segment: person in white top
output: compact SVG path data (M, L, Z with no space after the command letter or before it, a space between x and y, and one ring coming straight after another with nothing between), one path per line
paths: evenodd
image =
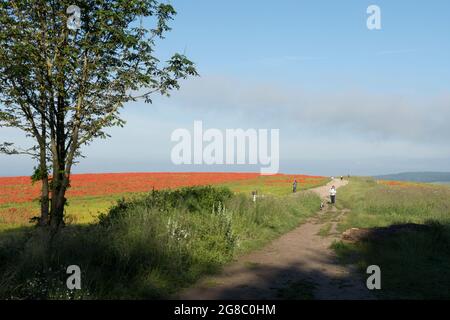
M335 186L333 185L330 190L330 192L329 190L330 196L331 204L335 204L336 198L336 192L337 194Z

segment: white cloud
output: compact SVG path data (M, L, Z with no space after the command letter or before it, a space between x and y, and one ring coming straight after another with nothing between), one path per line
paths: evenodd
M280 129L280 163L282 171L322 174L337 174L332 172L375 173L394 172L402 169L415 170L450 170L445 164L450 156L448 145L450 138L450 92L438 96L389 94L385 95L352 88L341 92L308 92L295 86L284 86L274 83L263 82L257 83L235 78L205 76L198 79L186 81L180 90L169 99L155 97L153 106L138 104L124 108L123 115L128 122L125 127L111 129L112 139L98 140L85 149L87 158L82 160L75 172L186 170L194 171L221 170L250 171L250 167L174 167L170 160L171 143L170 135L173 130L180 128L192 129L193 120L203 120L205 128L217 128L223 130L229 128L253 128ZM0 175L30 174L32 162L0 155ZM23 141L22 134L10 129L0 129L0 135L3 141Z
M237 79L222 77L205 77L187 82L181 92L175 95L170 103L180 107L180 110L207 110L222 115L231 114L244 114L248 119L259 120L263 123L269 122L281 124L287 127L300 127L315 130L317 135L323 135L327 131L337 130L342 133L368 139L385 140L398 140L410 143L425 144L447 142L450 138L450 127L446 124L450 116L450 91L439 96L382 94L359 90L349 89L344 92L305 92L301 88L285 87L275 84L266 83L252 84Z

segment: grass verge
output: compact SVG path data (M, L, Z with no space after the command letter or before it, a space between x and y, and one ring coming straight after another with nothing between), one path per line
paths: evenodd
M339 230L343 231L352 227L361 228L383 227L395 224L416 223L430 226L422 231L400 232L389 234L382 238L363 241L356 243L338 242L334 243L333 248L342 262L357 264L361 272L365 274L368 265L380 265L382 276L382 289L376 292L380 298L391 299L450 299L450 275L448 271L450 266L450 205L448 201L450 197L450 187L419 184L392 186L378 183L372 179L360 178L354 178L349 185L340 189L339 197L339 207L348 208L352 211L347 213L344 220L339 226Z
M99 216L98 222L84 225L68 225L50 242L46 230L30 228L0 232L0 298L7 299L159 299L169 297L181 289L194 283L200 276L216 272L236 256L259 247L295 227L318 210L320 199L312 193L302 193L297 197L264 197L254 203L250 197L241 194L235 195L227 188L214 187L193 187L176 190L158 191L133 200L121 201L109 210L108 214ZM70 265L78 265L82 273L82 290L70 291L66 289L66 268Z

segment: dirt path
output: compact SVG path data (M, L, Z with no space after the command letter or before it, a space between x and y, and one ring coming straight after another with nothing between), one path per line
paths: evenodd
M334 185L338 188L348 183L336 179L325 186L319 187L311 190L320 195L325 204L325 208L299 227L275 240L264 248L240 257L236 261L225 267L221 274L204 278L197 285L184 291L178 297L182 299L215 300L226 299L369 299L373 298L365 285L365 281L352 268L338 264L335 255L329 247L339 235L336 231L336 225L346 210L341 211L327 204L329 188Z

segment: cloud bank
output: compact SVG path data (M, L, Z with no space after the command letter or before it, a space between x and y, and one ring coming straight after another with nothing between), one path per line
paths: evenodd
M175 104L182 109L201 110L223 114L229 113L242 115L248 119L258 120L262 123L272 122L282 124L287 127L306 128L316 131L317 135L323 136L327 132L334 133L338 132L371 140L391 141L396 140L419 144L440 144L450 139L450 127L448 123L450 116L450 92L444 92L434 96L419 93L403 94L382 94L356 89L348 89L343 92L307 92L295 87L283 87L277 84L265 83L253 84L237 79L222 77L206 77L187 82L183 89L170 103Z

